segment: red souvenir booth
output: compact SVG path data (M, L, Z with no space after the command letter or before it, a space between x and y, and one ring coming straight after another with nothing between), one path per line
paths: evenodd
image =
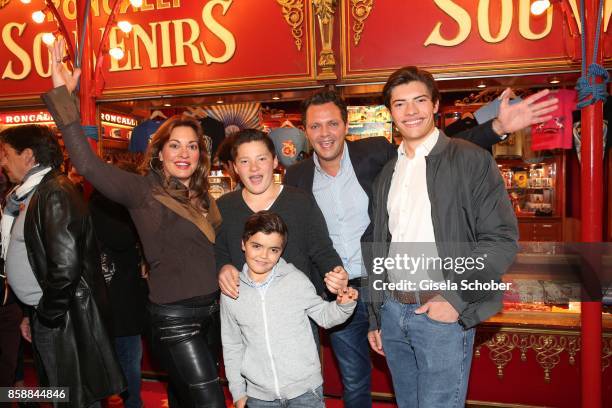
M92 0L83 58L82 107L84 123L101 126L100 117L114 123L120 140L137 121L149 117L151 110L167 106L180 111L189 106L206 106L257 101L280 109L261 114L262 125L297 118L298 101L325 86L336 87L352 105L380 104L379 92L388 75L401 66L416 65L434 73L443 92L441 115L460 113L482 105L480 86L499 91L507 86L528 91L543 87L572 88L580 74L581 57L579 0L557 0L539 17L530 13L531 0L424 0L420 2L367 0L205 0L198 2L183 0L147 0L138 8L120 0L116 8L116 20L128 19L134 27L129 34L110 27L106 44L97 52L114 1ZM478 328L467 402L474 406L612 406L612 315L602 312L600 303L567 304L563 307L515 302ZM602 162L602 140L601 103L587 109L583 129L582 165L573 150L557 151L531 175L526 165L524 177L551 179L537 188L554 189L552 216L519 215L522 241L540 242L539 251L519 255L510 279L547 280L544 266L568 263L547 242L597 242L612 238L612 225L603 222L604 211L610 220L610 193L612 165L609 156ZM45 2L33 0L29 7L16 0L0 1L0 117L9 119L14 112L41 110L40 94L50 87L50 57L42 41L43 33L58 30L51 13L41 25L33 24L29 15ZM77 37L77 21L83 21L85 0L53 0L65 27ZM322 352L326 395L341 397L342 389L337 367L326 337ZM373 354L373 396L392 400L393 392L385 360ZM611 0L605 0L598 60L605 66L612 67ZM586 0L587 58L591 60L599 1ZM106 49L120 46L126 55L120 60L108 57ZM147 356L142 364L145 376L159 375ZM517 161L499 161L500 170L521 168ZM109 112L129 119L112 122ZM554 172L544 169L554 165Z

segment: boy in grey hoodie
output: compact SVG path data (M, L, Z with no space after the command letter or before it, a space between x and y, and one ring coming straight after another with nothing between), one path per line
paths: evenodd
M236 408L250 407L286 407L297 408L324 407L320 363L308 317L323 327L329 328L342 323L350 317L355 307L358 293L354 288L346 288L339 293L335 302L327 302L317 295L314 287L307 277L291 264L280 258L286 241L287 230L283 221L277 214L262 211L250 216L245 225L242 241L246 262L240 275L241 285L240 297L236 299L221 295L221 317L223 352L226 375Z

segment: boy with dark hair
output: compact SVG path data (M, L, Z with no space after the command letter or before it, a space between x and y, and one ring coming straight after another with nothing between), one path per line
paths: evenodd
M463 285L481 282L499 282L517 253L518 228L516 218L494 159L488 152L466 141L447 137L434 123L439 106L439 93L431 73L414 67L405 67L392 74L383 89L384 100L402 137L402 142L395 156L380 172L373 186L372 219L373 256L383 258L401 254L415 257L415 246L436 258L460 261L471 258L482 262L482 267L465 270L445 266L439 271L425 270L429 278L449 282L445 291L423 290L424 277L415 287L421 291L383 290L371 287L370 322L369 341L375 351L385 355L391 372L397 404L403 408L463 407L465 403L476 326L500 310L502 291L465 290ZM410 277L405 271L391 267L371 280L392 283L400 282ZM537 101L537 94L524 99L528 104ZM501 103L507 107L508 102L506 97Z
M343 323L353 312L358 294L354 288L347 288L339 293L335 302L327 302L317 295L314 286L305 275L292 265L280 258L287 240L287 227L279 215L266 211L260 211L247 218L242 239L242 247L245 253L246 262L240 275L241 289L240 295L236 300L224 295L221 298L221 316L224 363L230 390L236 407L241 408L248 402L248 407L324 407L320 364L308 317L327 328Z

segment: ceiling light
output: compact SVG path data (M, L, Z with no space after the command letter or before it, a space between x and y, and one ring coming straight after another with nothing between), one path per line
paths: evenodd
M478 88L486 88L487 86L485 82L481 80L476 86Z
M49 32L42 34L42 40L46 45L50 45L54 43L55 39L55 36L51 33L47 33Z
M219 99L215 102L218 104L222 104L225 102L221 99Z
M34 22L39 24L43 22L45 20L46 16L46 14L42 11L40 10L33 13L32 14L32 18Z
M559 77L555 76L554 76L550 78L548 82L551 84L559 84L561 81Z
M167 102L162 105L165 107L171 107L172 106L171 103L169 103Z
M537 16L542 14L549 8L551 4L549 0L535 0L531 5L530 9L532 14Z
M117 25L122 32L127 33L131 32L132 30L132 24L128 21L124 20L117 22Z
M272 100L280 100L282 96L280 93L274 93L272 97Z
M111 57L117 60L121 60L124 56L125 55L124 50L118 47L113 47L115 48L111 48L108 52Z

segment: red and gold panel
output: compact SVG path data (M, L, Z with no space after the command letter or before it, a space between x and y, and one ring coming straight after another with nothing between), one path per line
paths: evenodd
M530 13L531 0L425 0L417 2L394 2L374 0L345 0L342 4L342 38L343 62L342 77L349 80L383 78L397 68L407 65L417 65L443 76L521 73L533 71L542 72L579 67L580 47L577 0L564 0L563 5L556 3L541 16L535 16ZM612 58L612 43L609 34L604 34L605 53ZM608 26L612 2L607 2L604 25Z
M312 11L307 0L268 0L255 2L240 0L145 0L142 7L134 9L127 0L123 0L116 20L129 20L133 25L133 29L128 35L113 27L109 37L110 46L121 46L125 51L125 57L118 61L105 57L103 72L105 84L103 97L122 95L158 95L163 92L190 93L224 89L255 89L263 86L312 83L316 79L312 33ZM49 56L41 39L43 31L55 31L55 24L50 17L41 25L33 24L30 16L33 11L41 8L43 1L35 0L29 6L13 0L0 11L0 99L16 99L39 94L49 87ZM97 48L113 2L109 0L93 0L91 11L93 17L94 43ZM69 30L75 30L76 10L75 0L56 0L55 3Z

